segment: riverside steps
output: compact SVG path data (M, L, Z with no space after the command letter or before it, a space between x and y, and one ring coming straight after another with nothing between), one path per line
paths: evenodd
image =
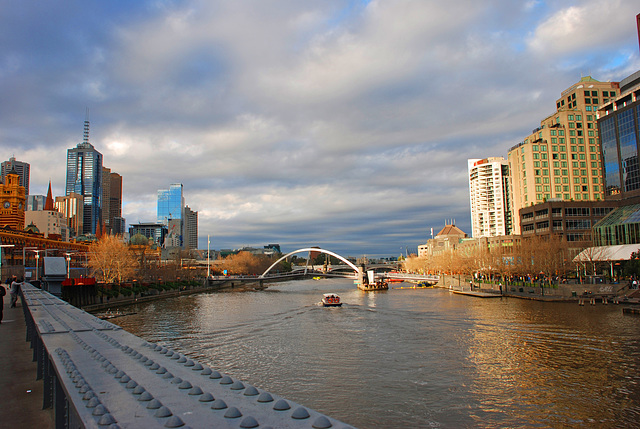
M43 407L53 409L56 428L107 428L144 427L189 428L209 427L232 428L346 428L350 426L279 396L257 388L202 364L166 347L148 342L107 321L99 319L42 290L25 283L22 289L24 315L27 326L27 338L33 349L33 357L37 363L37 378L43 380Z

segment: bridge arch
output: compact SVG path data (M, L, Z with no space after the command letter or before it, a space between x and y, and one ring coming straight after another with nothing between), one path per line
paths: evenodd
M286 254L272 264L259 278L262 278L275 266L280 262L288 257L297 253L307 252L311 252L311 251L323 253L335 257L343 262L353 269L357 273L359 272L359 268L351 262L342 256L328 250L323 249L314 247L312 248L302 248Z

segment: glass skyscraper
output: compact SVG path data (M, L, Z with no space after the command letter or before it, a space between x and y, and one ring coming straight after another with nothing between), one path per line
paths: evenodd
M161 224L168 225L168 221L172 219L177 219L182 220L184 207L185 206L183 194L183 184L171 184L169 189L158 190L157 209L157 222Z
M72 193L81 194L84 198L83 221L83 230L77 232L80 234L95 234L101 218L102 171L103 161L103 156L89 142L89 122L85 121L83 142L78 144L76 148L68 149L67 155L66 196Z

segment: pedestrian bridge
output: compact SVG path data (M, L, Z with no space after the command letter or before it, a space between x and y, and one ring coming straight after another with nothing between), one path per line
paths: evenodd
M128 427L163 428L348 428L348 425L272 393L262 390L212 368L165 346L148 342L123 330L118 326L89 314L30 284L24 283L22 290L23 309L27 326L27 339L31 344L37 365L37 378L44 381L43 409L53 407L56 428L123 428Z

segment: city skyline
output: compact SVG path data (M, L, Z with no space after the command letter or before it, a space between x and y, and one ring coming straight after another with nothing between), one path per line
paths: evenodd
M133 5L9 5L1 21L0 95L11 102L0 115L0 144L4 161L12 156L31 165L30 194L44 194L51 179L54 195L64 195L65 151L79 142L85 107L91 109L92 144L124 179L122 216L130 224L154 220L157 190L169 183L183 183L190 206L198 212L200 248L205 248L208 234L214 248L233 248L279 242L285 251L316 244L346 255L392 255L426 242L431 227L439 231L447 219L456 218L458 227L471 234L466 159L506 156L509 148L526 138L552 110L559 93L588 74L601 81L618 81L640 69L635 15L637 6L633 1L597 2L499 2L488 5L459 2L453 5L425 2L341 2L250 4L241 1L230 4L213 2L141 3Z

